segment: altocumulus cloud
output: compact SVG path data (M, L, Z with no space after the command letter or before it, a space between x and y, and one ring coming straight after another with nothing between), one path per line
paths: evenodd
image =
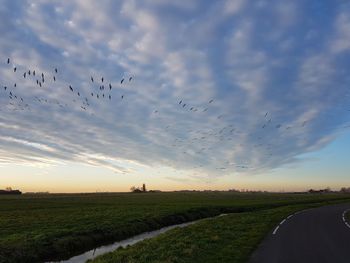
M61 162L72 161L107 167L119 173L132 172L127 164L172 167L176 169L193 170L204 178L237 172L254 173L266 171L298 160L298 155L320 149L333 140L348 125L350 104L349 100L350 86L350 5L344 1L325 0L305 1L243 1L239 0L217 1L44 1L9 1L0 6L1 61L0 66L1 85L0 96L0 162L51 165Z

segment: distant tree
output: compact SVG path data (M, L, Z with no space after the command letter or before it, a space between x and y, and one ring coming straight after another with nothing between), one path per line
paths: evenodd
M144 192L141 190L143 189L141 189L138 187L133 186L130 188L131 192L136 193Z
M350 193L350 187L342 187L340 190L340 192L345 193Z
M12 191L12 188L10 187L6 187L5 190L8 191Z

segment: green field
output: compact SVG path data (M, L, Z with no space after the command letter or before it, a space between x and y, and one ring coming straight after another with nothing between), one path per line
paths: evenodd
M298 206L287 206L279 208L234 214L230 214L226 216L204 220L189 226L185 229L181 228L174 229L155 238L143 241L133 246L123 249L119 249L114 252L103 255L90 262L97 263L147 263L151 262L193 263L221 263L223 262L236 263L248 262L249 257L266 233L271 229L279 222L288 215L298 210L308 207L307 205L300 205Z
M224 218L213 219L229 227L227 220L231 220L251 222L249 218L258 216L264 223L261 231L256 235L257 241L275 222L272 218L278 218L286 213L284 209L296 209L292 207L286 207L281 210L262 211L268 209L299 204L299 208L308 204L315 204L321 202L350 200L350 195L331 194L321 195L299 194L256 194L220 192L180 193L104 194L46 195L0 196L0 262L39 262L62 259L97 246L126 238L146 231L158 229L165 226L217 215L224 213L238 213ZM195 233L197 227L210 230L204 222L190 227ZM153 244L139 243L146 249ZM168 262L194 262L190 260L178 261L174 260ZM217 251L206 251L214 256ZM169 250L169 253L177 253L177 250ZM179 229L173 231L179 231L178 235L184 235ZM122 253L134 253L127 250ZM138 262L138 261L123 261L119 262ZM184 236L179 242L188 237ZM167 239L167 236L158 237ZM258 210L260 214L255 214ZM189 242L193 238L189 237ZM248 224L244 223L242 227ZM165 242L173 242L169 240Z

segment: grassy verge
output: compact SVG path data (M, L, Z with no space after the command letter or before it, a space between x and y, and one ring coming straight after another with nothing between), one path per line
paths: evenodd
M236 214L232 214L222 217L204 220L184 228L174 229L155 238L143 241L133 246L125 248L121 248L115 251L101 256L89 263L156 263L164 262L170 263L190 263L201 262L199 263L247 262L251 254L267 233L279 222L284 218L296 211L311 207L328 204L328 202L316 204L308 205L287 206L278 208Z
M0 262L39 262L64 259L100 245L123 239L147 231L158 229L165 226L217 215L221 213L255 211L289 205L315 203L328 200L350 200L348 195L333 194L325 195L281 194L249 194L219 193L167 193L145 194L108 194L70 195L29 196L11 197L0 197Z

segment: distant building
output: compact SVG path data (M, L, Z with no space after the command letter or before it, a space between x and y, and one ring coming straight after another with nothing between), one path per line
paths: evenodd
M22 193L22 192L18 190L7 189L5 190L0 190L0 195L21 195Z
M150 190L147 192L152 193L160 193L162 191L160 190Z
M131 192L136 193L140 193L147 192L146 186L147 185L143 184L142 187L137 187L133 186L130 188Z
M330 188L326 187L328 188L317 190L311 189L307 192L312 194L317 193L330 193L332 192Z

